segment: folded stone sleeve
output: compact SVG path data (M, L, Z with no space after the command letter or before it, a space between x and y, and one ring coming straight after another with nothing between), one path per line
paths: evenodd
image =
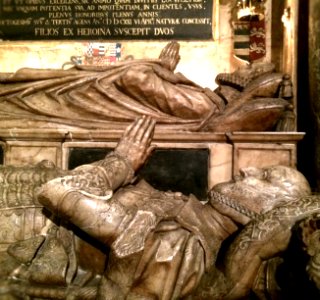
M71 222L92 236L107 244L111 244L119 234L119 230L123 227L123 222L126 223L131 219L130 214L120 202L112 200L113 190L132 179L133 172L127 162L119 156L112 153L103 160L93 164L82 166L76 169L68 176L60 177L50 181L42 186L37 196L39 201L49 210L60 217Z

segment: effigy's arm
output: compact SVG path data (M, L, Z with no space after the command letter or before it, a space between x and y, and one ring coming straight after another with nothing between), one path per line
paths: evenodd
M315 213L320 213L320 201L319 197L313 196L308 196L274 209L266 213L259 218L249 223L241 232L237 237L231 246L227 254L225 262L225 275L231 286L229 293L224 299L228 300L235 299L241 299L249 294L257 275L262 262L279 255L287 249L292 233L292 227L298 222Z
M66 77L71 76L78 76L79 74L79 70L73 69L66 70L62 69L46 69L26 68L22 68L13 73L0 73L0 83L7 83L22 82L35 81Z
M113 195L114 191L121 186L130 182L133 178L134 172L139 169L154 148L150 146L155 125L154 121L146 117L142 117L128 127L113 153L107 155L105 159L90 165L85 165L75 169L72 174L52 180L42 186L38 194L38 200L50 211L62 218L74 224L92 236L109 245L118 237L123 229L128 223L132 217L132 213L119 202Z

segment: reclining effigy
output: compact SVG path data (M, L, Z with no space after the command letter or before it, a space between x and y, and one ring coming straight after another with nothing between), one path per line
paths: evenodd
M123 129L136 118L143 115L152 117L157 123L157 130L168 131L199 131L220 132L243 131L294 131L294 119L291 82L287 75L275 72L273 64L253 64L229 74L219 74L216 79L218 87L215 91L201 87L187 78L183 74L173 72L179 61L179 43L171 42L163 50L158 59L150 59L123 61L111 66L100 67L76 65L68 70L36 69L23 68L14 73L0 73L0 128L55 128L72 129L76 128L95 129Z
M33 203L43 207L44 217L52 222L42 222L41 230L30 227L30 237L17 236L1 254L0 295L9 299L24 299L28 297L42 299L241 299L253 296L260 298L286 296L285 292L281 293L282 286L275 273L286 258L285 254L294 238L293 229L298 227L303 229L302 242L311 258L303 268L312 276L309 282L317 291L307 299L318 299L318 278L317 267L318 257L317 222L320 210L320 200L318 196L313 196L308 183L302 174L293 168L282 166L243 169L235 181L219 183L209 191L207 202L202 203L193 196L174 192L157 190L144 181L134 182L135 175L154 149L151 145L155 122L147 116L134 122L125 132L115 149L103 159L94 163L80 166L70 171L61 171L55 168L40 168L39 172L25 167L8 172L14 174L35 174L28 177L37 183ZM18 175L8 186L24 181L26 176ZM19 189L14 188L11 196L20 199ZM27 212L31 207L22 203L19 208ZM9 205L3 202L3 210Z

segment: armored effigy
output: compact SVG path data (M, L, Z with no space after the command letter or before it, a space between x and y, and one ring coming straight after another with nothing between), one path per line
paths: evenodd
M1 253L1 266L0 295L6 299L25 299L29 297L39 299L249 299L251 295L263 299L278 296L282 286L275 273L286 258L283 254L289 249L294 227L303 228L303 242L310 256L310 262L304 266L311 275L310 283L317 289L319 275L317 271L318 256L317 223L320 210L320 198L312 195L308 183L302 174L292 168L281 166L243 169L238 177L233 181L218 184L209 191L207 201L203 204L193 196L174 192L156 190L145 181L135 182L135 173L144 163L154 148L151 144L155 123L150 117L142 117L128 127L115 149L102 160L67 171L52 170L37 187L34 201L44 208L43 213L50 222L44 222L41 230L29 229L33 234L30 238L18 237ZM307 299L317 299L318 294L314 294ZM25 177L19 176L17 183ZM22 174L18 168L16 174Z
M55 128L72 129L76 128L95 129L123 129L136 118L143 115L149 116L157 121L157 130L168 131L206 131L219 132L242 131L265 131L269 130L290 131L294 130L294 116L292 102L292 89L290 89L290 78L283 74L275 72L273 65L257 63L236 71L230 74L219 74L216 79L218 87L215 91L199 86L180 73L175 73L174 70L179 61L179 43L171 42L163 50L158 59L123 61L111 66L101 67L76 65L68 70L34 69L23 68L14 73L0 73L0 128Z

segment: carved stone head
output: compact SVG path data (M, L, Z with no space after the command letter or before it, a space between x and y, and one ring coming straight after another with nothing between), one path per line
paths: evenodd
M269 166L271 167L259 168L252 167L239 170L241 175L235 176L233 181L218 184L212 188L213 190L231 198L249 209L258 213L265 212L275 207L303 196L311 194L311 189L305 177L298 171L296 169L284 166Z

